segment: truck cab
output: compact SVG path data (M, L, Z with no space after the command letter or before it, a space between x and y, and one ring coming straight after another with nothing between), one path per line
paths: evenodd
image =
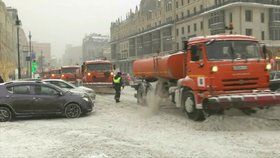
M67 81L67 82L76 83L83 78L81 76L81 71L80 66L63 66L61 69L61 79Z
M111 62L107 60L96 60L94 61L89 61L85 62L82 66L83 82L86 83L112 83L113 75L113 66Z
M61 69L54 69L50 70L50 79L60 79L61 77Z

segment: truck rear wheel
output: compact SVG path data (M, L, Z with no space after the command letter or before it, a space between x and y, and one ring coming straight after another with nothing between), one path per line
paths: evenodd
M141 83L138 88L137 91L137 103L141 105L147 105L147 95L150 90L151 92L151 85L143 83Z
M194 94L192 92L188 91L183 94L182 103L184 113L185 112L189 119L196 121L201 121L205 120L205 116L204 115L203 110L199 109L196 108L196 103L194 98Z

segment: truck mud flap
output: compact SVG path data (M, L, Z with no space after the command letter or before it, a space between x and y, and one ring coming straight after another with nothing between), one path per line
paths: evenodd
M257 107L261 108L271 106L280 106L280 93L266 92L260 92L262 93L244 94L238 94L228 95L213 97L208 98L204 103L204 108L209 110L216 109L220 109L239 108L250 108Z

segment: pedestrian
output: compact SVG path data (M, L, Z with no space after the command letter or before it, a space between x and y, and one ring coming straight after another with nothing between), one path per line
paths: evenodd
M0 76L0 83L4 83L4 81L1 75Z
M113 79L113 83L115 91L116 91L115 93L115 97L116 103L120 102L121 90L122 86L124 88L122 79L122 75L121 77L122 73L120 72L118 72Z

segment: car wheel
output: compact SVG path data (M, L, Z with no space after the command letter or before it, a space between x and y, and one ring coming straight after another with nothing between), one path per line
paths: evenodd
M196 104L193 93L189 92L185 92L183 97L182 100L183 110L190 119L196 121L201 121L205 120L205 116L204 115L203 110L199 109L196 108Z
M13 120L12 119L12 113L10 109L5 107L0 107L0 122L5 122Z
M70 103L72 104L68 104L65 108L65 112L64 112L66 117L69 118L76 118L80 117L80 116L82 112L80 106L78 104Z

